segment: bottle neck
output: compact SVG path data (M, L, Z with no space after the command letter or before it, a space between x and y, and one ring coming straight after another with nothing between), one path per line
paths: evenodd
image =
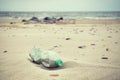
M55 65L59 67L62 66L63 63L61 59L59 59L55 61Z

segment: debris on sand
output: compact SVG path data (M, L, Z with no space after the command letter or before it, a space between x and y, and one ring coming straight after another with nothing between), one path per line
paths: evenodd
M3 53L7 53L7 50L6 50L4 51L3 52Z
M61 17L56 20L58 21L63 20L63 17Z
M82 46L78 46L78 48L82 48L80 49L87 47L84 45Z
M72 38L66 38L66 40L70 40Z
M23 22L25 24L33 23L37 23L40 22L39 18L35 17L33 17L28 20L24 19L20 22Z
M49 24L56 23L57 19L54 17L50 18L52 17L46 17L42 20L46 23L51 23Z
M106 51L109 51L108 47L107 49L106 47Z
M40 22L39 21L39 19L37 17L33 17L29 20L34 21Z
M22 22L27 22L27 20L23 19Z
M50 74L50 76L56 77L60 75L58 74Z
M35 23L50 24L59 23L67 23L63 21L65 19L62 17L57 18L55 17L47 17L47 16L40 20L38 17L34 17L34 16L28 20L23 19L21 22L24 22L24 24Z
M94 44L90 44L93 46L97 45L93 43Z
M14 22L10 22L10 24L14 24Z
M46 17L43 19L45 22L51 20L51 18L49 17Z
M108 57L104 56L100 59L108 59Z

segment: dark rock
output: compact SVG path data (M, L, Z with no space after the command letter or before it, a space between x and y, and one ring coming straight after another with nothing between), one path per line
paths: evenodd
M40 20L36 17L33 17L29 20L35 21L39 21Z
M49 23L56 23L56 21L57 19L53 17L52 18L48 17L46 17L42 20L44 20L44 22Z
M23 19L22 22L27 22L27 20Z
M47 21L51 20L51 18L50 17L46 17L42 20Z
M43 21L47 23L56 23L56 21L64 20L63 19L63 17L61 17L57 19L54 17L50 18L52 17L47 17L43 18Z
M63 17L61 17L57 19L58 21L63 20Z
M50 21L52 21L50 17L46 17L42 20L46 23L53 23Z

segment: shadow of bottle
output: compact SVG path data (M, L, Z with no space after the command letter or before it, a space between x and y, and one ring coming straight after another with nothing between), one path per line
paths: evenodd
M74 68L78 66L80 64L73 61L70 61L64 62L62 66L60 67L52 67L48 68L43 65L40 63L36 63L30 59L28 57L28 61L29 61L34 64L37 66L35 67L40 67L41 69L48 70L59 70L63 69Z

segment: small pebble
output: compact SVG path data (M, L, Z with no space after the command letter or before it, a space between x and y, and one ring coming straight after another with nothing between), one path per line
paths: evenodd
M3 53L7 53L7 50L6 50L4 51L3 52Z
M108 47L107 49L106 47L106 51L109 51Z
M70 40L72 38L66 38L66 40Z
M13 22L10 22L10 24L13 24Z
M84 48L81 46L77 47L80 48Z
M96 45L94 44L90 44L94 46Z
M105 57L105 56L100 59L108 59L108 57Z
M78 46L78 48L85 48L87 46Z

